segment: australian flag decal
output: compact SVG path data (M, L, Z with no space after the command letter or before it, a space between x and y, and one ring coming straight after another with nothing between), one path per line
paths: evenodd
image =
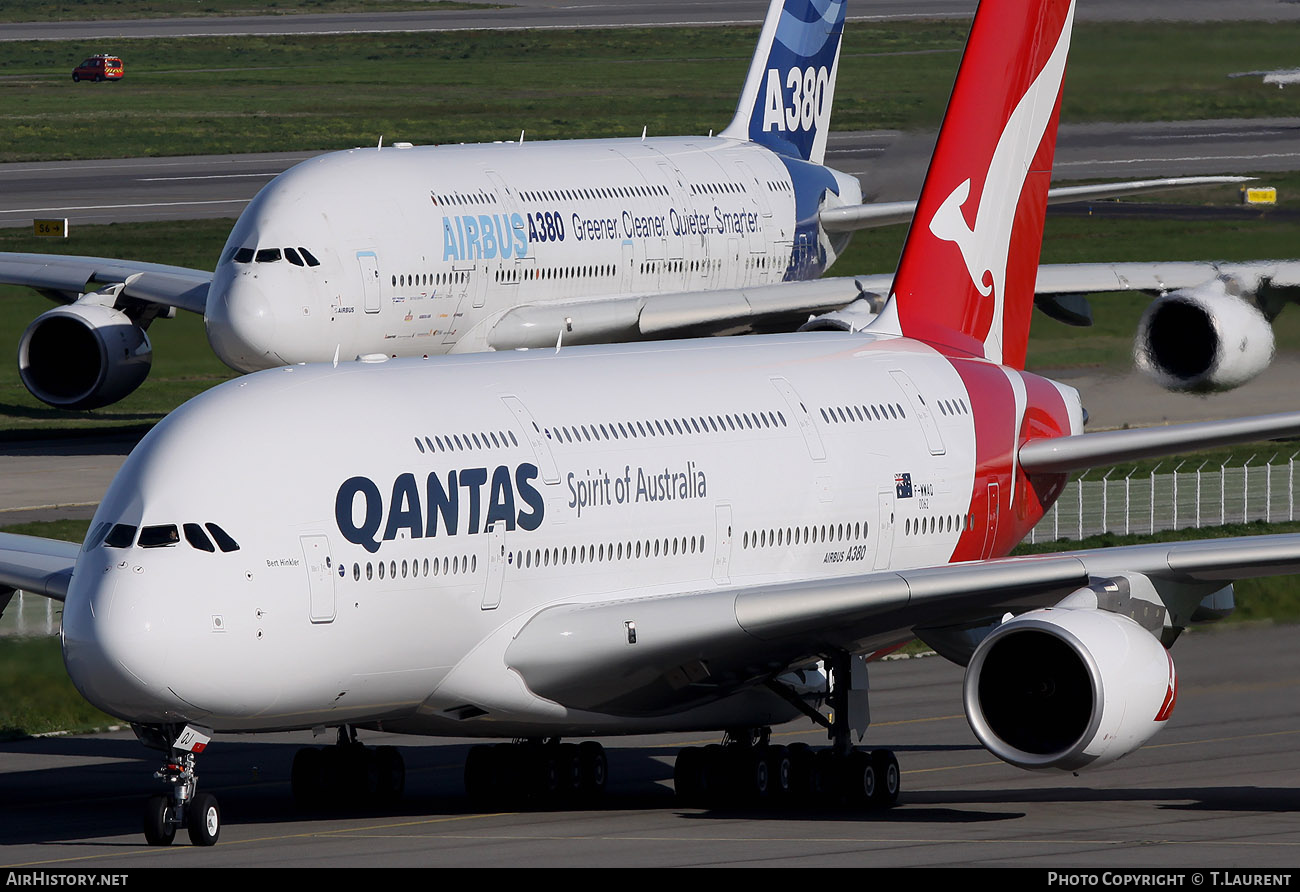
M896 494L898 498L913 498L913 493L912 481L910 473L896 473L895 478Z

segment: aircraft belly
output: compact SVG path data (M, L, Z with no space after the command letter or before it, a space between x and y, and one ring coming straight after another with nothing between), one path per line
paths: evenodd
M573 709L534 714L480 715L459 719L452 711L440 711L428 704L417 713L383 721L383 730L396 733L442 736L500 738L542 736L581 737L585 736L710 731L726 727L757 727L781 724L798 718L802 715L787 703L764 689L750 689L698 705L672 708L656 714L620 715Z

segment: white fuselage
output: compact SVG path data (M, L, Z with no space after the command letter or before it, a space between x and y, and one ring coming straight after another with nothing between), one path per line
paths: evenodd
M240 371L362 355L419 356L490 348L489 329L502 312L516 305L658 293L716 290L815 278L832 262L838 249L816 223L823 205L856 204L862 198L855 178L778 154L753 143L723 138L683 137L367 149L330 153L297 165L268 184L240 216L216 267L205 314L210 342L223 360Z
M1040 511L1011 463L1029 407L1068 434L1082 427L1075 391L980 360L948 358L912 340L859 334L813 334L616 347L281 368L224 384L181 407L140 442L101 504L66 600L63 641L70 674L89 699L113 713L140 722L194 721L219 730L259 730L352 722L420 732L488 736L720 727L730 722L790 717L788 709L762 690L672 715L614 716L564 708L533 694L506 665L505 650L515 632L544 605L724 589L936 564L1006 552ZM212 523L230 533L239 550L201 550L166 527ZM156 547L102 545L107 523L147 529ZM876 644L908 637L906 630L886 629ZM978 415L987 441L975 447Z

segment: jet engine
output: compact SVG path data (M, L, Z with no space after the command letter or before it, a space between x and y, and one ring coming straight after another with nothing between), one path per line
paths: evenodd
M1161 728L1173 709L1177 688L1173 659L1154 636L1131 618L1099 609L1052 608L1032 611L1002 624L977 647L964 678L964 704L969 723L983 745L1002 760L1025 769L1053 768L1070 771L1107 764L1133 751Z
M19 345L19 371L23 383L34 396L52 406L64 409L93 409L113 403L134 391L147 378L152 362L152 348L146 332L123 312L107 306L79 302L51 310L37 317L24 332Z
M1252 379L1268 366L1274 355L1274 336L1270 322L1254 304L1232 293L1227 282L1217 279L1197 286L1172 292L1153 301L1140 319L1134 350L1136 365L1169 390L1207 392L1232 389Z

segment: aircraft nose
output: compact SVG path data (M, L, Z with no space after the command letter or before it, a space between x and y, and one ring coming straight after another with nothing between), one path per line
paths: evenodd
M150 609L145 601L119 593L119 574L131 570L118 568L105 573L90 585L74 586L65 604L62 632L63 656L69 675L77 688L91 703L111 714L134 721L163 721L180 703L169 689L167 668L170 643L161 613Z
M231 276L215 276L204 313L208 339L214 351L222 361L238 371L249 372L282 364L273 354L276 322L271 303L253 276L246 273L237 273Z

